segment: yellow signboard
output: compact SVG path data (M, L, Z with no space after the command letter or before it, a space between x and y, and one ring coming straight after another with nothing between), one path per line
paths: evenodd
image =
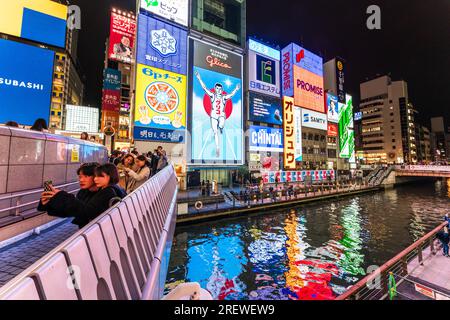
M72 163L76 163L80 162L79 150L80 146L78 145L74 145L72 146L71 155L71 161Z
M186 128L186 95L187 83L186 76L174 73L160 69L138 64L137 69L136 97L135 126L140 127L167 130L177 130Z
M57 46L64 47L68 6L49 0L2 0L0 7L0 32L7 34Z
M283 97L283 118L284 140L284 166L285 170L291 170L296 169L295 146L295 130L294 107L294 99L290 97Z

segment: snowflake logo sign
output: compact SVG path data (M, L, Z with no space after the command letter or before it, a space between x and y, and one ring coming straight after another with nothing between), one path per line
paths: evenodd
M177 54L177 41L165 28L160 30L155 30L151 31L151 46L164 57L172 56Z

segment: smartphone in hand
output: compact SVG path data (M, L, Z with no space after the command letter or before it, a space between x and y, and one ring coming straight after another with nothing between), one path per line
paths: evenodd
M45 192L52 191L52 190L50 186L52 186L52 180L47 180L49 181L45 181L43 185L44 189Z

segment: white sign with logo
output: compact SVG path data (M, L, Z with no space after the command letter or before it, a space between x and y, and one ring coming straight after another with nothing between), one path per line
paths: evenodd
M302 109L302 126L304 127L322 130L327 131L327 116L326 114L313 111L306 109Z
M189 0L141 0L141 9L145 10L154 14L182 25L184 26L188 26Z

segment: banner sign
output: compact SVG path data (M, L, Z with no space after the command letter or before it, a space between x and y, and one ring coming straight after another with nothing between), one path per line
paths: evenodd
M137 66L136 95L135 126L141 128L151 128L169 132L176 130L184 130L186 127L186 87L187 83L186 76L139 64ZM136 140L141 136L135 136Z
M208 164L217 165L235 165L244 164L243 108L242 71L242 56L229 51L207 43L191 39L190 46L193 51L192 59L193 71L191 86L192 93L191 98L190 122L191 142L191 163L202 165Z
M338 98L330 93L326 93L327 118L330 123L331 122L338 123L339 121L339 107Z
M120 111L121 101L121 92L116 90L111 90L103 89L102 92L102 110L107 111L111 111L118 112Z
M115 60L126 63L133 63L133 51L135 39L136 25L136 21L133 19L124 15L115 12L111 12L110 32L109 45L109 59Z
M253 40L249 40L249 47L255 50L250 49L248 54L249 60L249 90L261 93L277 97L280 97L280 52L272 48L266 46Z
M330 181L334 181L336 177L334 170L307 170L305 171L268 171L262 172L262 178L264 184L270 184L292 182L309 182L313 183Z
M139 14L139 19L137 57L137 63L146 65L176 73L186 75L187 73L187 31L143 14Z
M251 121L267 123L277 125L282 125L282 111L281 100L274 97L267 96L251 92L249 92L249 120Z
M283 118L284 140L284 169L296 169L295 152L295 134L294 103L294 99L290 97L283 97Z
M120 91L121 89L121 80L122 82L121 75L121 71L109 68L108 68L103 71L103 88L109 90L113 90Z
M152 128L136 127L135 125L134 130L134 139L140 141L156 141L174 143L181 143L185 142L185 130L164 130Z
M331 137L338 137L338 125L333 123L328 123L328 131L327 135Z
M337 89L338 101L340 103L346 103L345 85L345 81L344 60L338 57L335 58L336 68Z
M189 0L140 0L141 4L140 6L142 10L144 10L184 26L188 26Z
M327 116L326 114L313 111L305 109L302 109L302 126L305 127L322 130L327 131L328 127L327 126L328 122L327 121Z
M283 131L284 130L280 129L258 126L250 126L249 131L249 147L250 151L264 151L279 152L283 152Z

